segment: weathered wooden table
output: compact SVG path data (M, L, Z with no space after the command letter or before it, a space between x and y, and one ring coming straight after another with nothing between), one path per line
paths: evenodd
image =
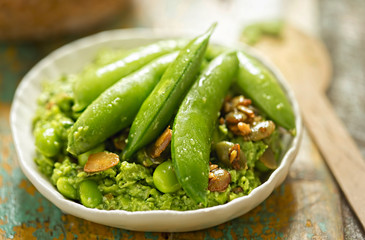
M269 198L257 207L247 214L231 221L212 228L194 232L184 233L152 233L136 232L113 228L97 224L65 214L42 196L25 177L19 168L9 126L9 114L12 98L17 84L27 71L39 60L52 50L71 40L69 39L57 39L48 42L38 43L0 43L0 239L116 239L120 238L137 239L279 239L329 239L356 238L360 239L364 237L363 231L358 224L321 157L316 147L305 132L300 152L297 157L284 184L277 188ZM353 85L346 86L361 95L361 89ZM337 109L342 106L336 105Z

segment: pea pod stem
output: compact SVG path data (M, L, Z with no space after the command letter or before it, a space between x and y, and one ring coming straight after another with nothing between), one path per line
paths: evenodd
M162 41L138 48L128 54L123 58L117 61L95 69L89 69L79 76L73 87L73 89L75 100L74 111L82 111L105 90L124 77L140 68L156 58L171 52L181 49L187 42L184 40L165 40L167 41Z
M91 149L103 142L109 137L131 124L140 107L145 99L160 79L163 73L176 57L178 53L176 52L161 57L153 61L134 73L122 79L102 93L81 115L71 129L68 135L68 146L67 151L75 155L78 155Z
M216 25L213 25L207 32L188 43L186 47L181 50L179 55L173 63L168 67L161 80L142 105L135 119L132 124L128 138L128 142L122 156L124 160L131 158L136 151L154 140L167 126L186 93L193 83L198 72L202 61L211 35Z
M242 52L238 52L239 68L237 80L237 84L239 88L244 94L246 96L250 98L256 106L279 125L289 130L295 130L295 117L291 106L279 84L272 73L258 61L247 55Z
M174 120L173 133L171 145L172 159L175 170L178 180L188 196L197 202L207 205L207 199L206 195L208 185L209 161L212 133L217 117L225 96L229 88L236 73L238 63L235 51L218 56L212 61L198 78L187 94L182 103Z

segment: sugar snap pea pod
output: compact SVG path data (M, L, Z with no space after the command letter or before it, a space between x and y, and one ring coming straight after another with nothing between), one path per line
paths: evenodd
M102 93L94 102L90 104L77 120L69 132L68 137L68 146L67 151L75 155L78 155L91 149L103 142L109 137L131 124L140 107L145 99L149 94L160 79L163 73L171 62L172 63L178 54L178 52L174 52L161 57L153 61L137 71L129 75L122 79Z
M237 83L241 91L254 102L255 105L279 125L289 130L295 130L295 117L292 108L280 86L271 72L267 69L259 62L243 53L239 51L238 55L239 63L239 67Z
M236 73L238 65L238 61L235 52L231 52L220 55L212 61L198 78L184 99L175 118L173 128L173 133L171 145L172 159L174 167L178 180L188 196L197 202L201 202L206 205L207 201L206 193L207 193L209 169L209 160L211 147L212 135L218 114L226 94Z
M184 40L165 40L167 41L162 41L146 46L135 49L137 50L132 51L123 58L119 60L99 68L88 70L79 76L77 82L76 80L73 86L73 90L75 99L75 104L73 108L76 111L81 111L101 94L102 92L122 78L135 71L154 59L158 57L182 48L187 42Z
M142 105L135 119L132 124L128 138L128 142L122 156L124 160L131 158L135 152L158 137L167 126L186 93L194 81L201 65L210 37L216 25L213 25L207 32L189 42L186 47L181 50L179 55L176 59L167 69L160 81Z

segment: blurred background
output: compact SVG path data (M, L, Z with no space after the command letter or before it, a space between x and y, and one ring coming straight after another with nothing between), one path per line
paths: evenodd
M334 107L365 157L365 11L365 0L308 0L304 1L296 0L145 0L106 0L102 1L94 0L47 0L0 0L0 104L11 104L12 99L17 85L26 72L41 59L54 50L63 45L81 37L105 30L124 28L155 28L175 31L200 32L208 27L212 22L217 21L219 25L214 35L215 40L227 43L243 40L251 40L246 38L244 29L258 22L281 21L287 26L291 26L306 34L321 40L328 50L332 64L332 75L331 82L326 93ZM364 232L344 200L342 207L344 229L345 235L354 239L365 239ZM280 35L275 33L273 37ZM255 39L251 44L259 40Z

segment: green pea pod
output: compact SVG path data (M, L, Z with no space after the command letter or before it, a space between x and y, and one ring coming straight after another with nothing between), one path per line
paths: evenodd
M92 104L90 104L77 120L69 132L68 137L68 146L67 151L75 155L78 155L91 149L103 142L109 137L131 124L140 107L145 99L149 94L160 79L163 73L176 57L179 53L175 52L161 57L148 64L141 69L122 79L102 93Z
M217 117L225 96L237 71L238 63L237 57L235 52L230 52L217 56L207 67L194 84L186 96L179 109L174 121L172 141L171 145L172 159L174 167L178 180L188 196L197 202L202 202L205 206L207 203L207 198L206 196L208 184L209 164L212 136Z
M239 51L238 55L239 63L239 69L237 82L238 86L244 95L252 99L253 103L269 117L279 125L289 130L295 130L295 117L291 106L283 91L272 73L259 62L243 53Z
M185 40L169 40L165 41L162 41L142 47L136 49L128 54L122 59L99 68L89 70L84 72L74 84L73 89L75 100L74 111L82 111L105 90L122 78L146 65L149 62L158 57L180 49L187 43Z
M173 63L168 67L161 80L154 89L142 105L135 119L132 124L128 138L128 142L122 156L124 160L129 159L136 151L152 141L165 129L188 90L194 81L199 70L211 35L216 25L213 25L207 32L189 42L185 48L181 50L179 55Z

